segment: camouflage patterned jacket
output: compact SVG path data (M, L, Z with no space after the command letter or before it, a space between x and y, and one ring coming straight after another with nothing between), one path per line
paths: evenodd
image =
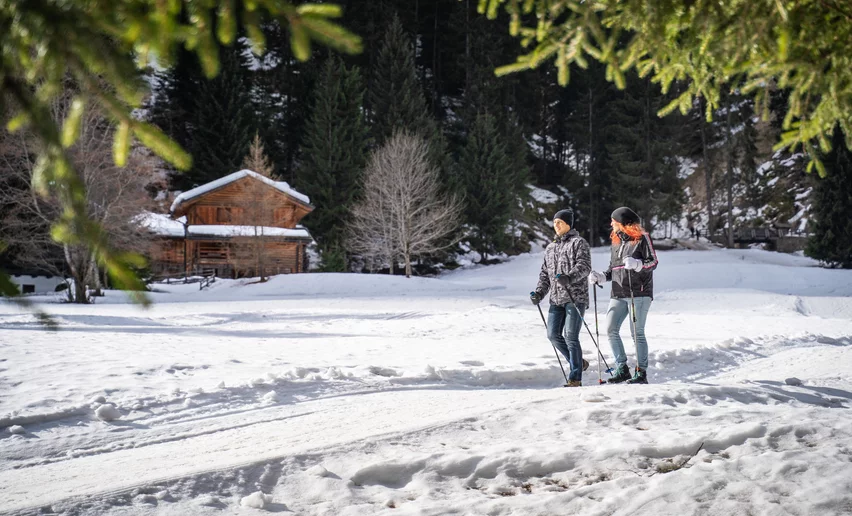
M557 238L546 248L544 260L535 292L543 298L550 291L550 304L563 305L572 302L572 297L575 302L588 307L589 301L587 278L591 270L590 247L586 240L582 238L576 230L572 230ZM562 275L561 281L557 281L557 275Z

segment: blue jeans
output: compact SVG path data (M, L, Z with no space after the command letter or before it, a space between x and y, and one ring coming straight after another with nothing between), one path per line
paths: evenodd
M582 350L580 345L579 336L585 306L581 304L577 307L569 303L564 305L550 305L548 317L548 338L556 348L566 359L570 367L569 380L581 381L582 377Z
M629 316L631 298L620 299L612 298L607 309L606 319L607 331L610 343L617 365L627 365L627 359L620 333L621 326ZM634 302L636 315L635 332L634 338L637 351L637 366L643 369L647 369L648 359L648 347L645 332L645 324L652 300L650 297L635 297ZM632 335L633 332L632 324L628 322Z

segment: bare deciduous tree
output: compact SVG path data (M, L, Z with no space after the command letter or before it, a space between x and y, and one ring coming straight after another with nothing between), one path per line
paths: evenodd
M234 222L242 227L235 228L239 234L231 239L230 261L238 276L252 271L262 281L266 281L266 272L271 252L269 228L276 226L275 209L281 205L273 188L259 181L251 181L247 187L246 193L240 197L247 201L240 204Z
M459 229L462 205L459 199L441 194L439 170L429 162L429 143L422 138L397 131L383 146L372 153L363 178L362 197L353 208L349 231L349 248L371 260L390 261L392 275L397 258L403 261L407 278L412 274L412 257L434 253L453 244L450 237Z
M86 287L101 288L100 270L91 250L80 244L58 244L51 236L51 226L63 216L60 200L61 190L49 198L36 195L32 182L40 148L32 133L21 131L12 134L0 129L0 205L5 206L0 231L0 237L16 250L22 265L32 266L60 276L71 276L75 290L69 290L69 300L79 303L89 302ZM115 167L112 157L112 142L115 128L97 109L89 108L80 121L80 137L68 152L83 180L89 216L105 231L111 245L122 250L144 254L149 250L150 240L134 221L135 217L154 205L149 190L164 186L163 179L154 166L156 161L143 150L132 151L125 168ZM68 91L53 102L53 115L58 124L66 119L71 108L72 93Z
M261 140L257 132L250 146L248 155L244 159L242 166L245 169L251 170L261 175L271 179L278 180L277 176L274 173L274 167L270 162L266 154Z

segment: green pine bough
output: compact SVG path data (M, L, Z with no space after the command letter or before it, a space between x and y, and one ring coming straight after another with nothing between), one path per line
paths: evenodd
M87 245L116 287L129 291L135 303L149 304L144 285L135 271L144 265L144 257L112 248L102 227L88 217L84 185L67 152L78 139L82 117L89 104L102 109L116 125L112 156L117 166L125 166L133 138L181 170L191 168L191 156L157 128L133 117L132 110L141 106L148 88L139 73L152 63L164 68L170 65L181 45L197 54L208 79L219 72L218 45L232 45L241 29L248 37L256 54L264 52L265 39L260 25L273 19L289 28L294 56L303 61L310 57L312 44L318 43L346 53L360 53L362 40L333 21L342 16L342 8L333 4L296 4L278 0L48 0L17 1L0 0L0 113L13 113L5 128L12 132L28 126L40 141L42 150L33 171L33 185L39 194L59 198L63 212L52 228L52 236L58 243ZM62 93L64 82L71 79L81 90L60 128L51 116L50 101ZM18 293L8 274L0 270L0 295L12 297Z
M768 119L770 92L776 88L789 92L781 137L775 149L804 150L810 158L808 172L816 168L822 177L826 172L819 154L831 151L830 137L835 127L843 129L846 145L852 150L852 6L844 0L580 0L479 0L478 11L493 20L503 11L508 14L510 35L517 37L524 48L532 50L518 58L516 62L496 69L497 76L554 63L560 85L568 84L572 64L585 69L592 58L606 65L606 79L624 89L626 72L633 69L642 77L650 76L666 93L675 82L686 83L686 90L657 113L662 116L677 110L685 114L694 107L696 98L706 98L706 119L710 120L726 88L753 95L759 114Z

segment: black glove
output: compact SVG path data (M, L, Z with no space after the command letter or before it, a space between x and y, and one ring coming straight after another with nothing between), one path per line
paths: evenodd
M539 305L539 304L542 300L542 296L541 296L536 292L531 292L530 295L531 302L535 305Z
M567 275L557 274L556 278L558 283L564 287L568 288L569 284L569 278Z

